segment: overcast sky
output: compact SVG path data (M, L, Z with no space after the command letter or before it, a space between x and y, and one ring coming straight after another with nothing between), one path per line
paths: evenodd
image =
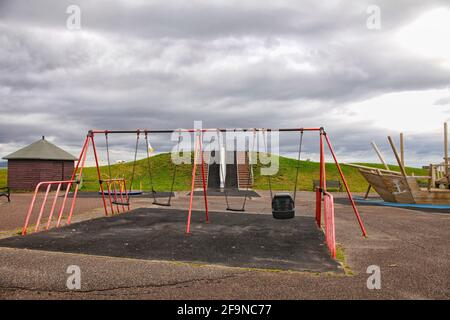
M42 0L38 1L0 0L0 156L5 155L44 136L76 155L79 151L85 134L89 128L105 129L166 128L193 127L193 120L203 120L206 127L275 127L324 126L332 137L339 157L344 161L376 161L370 142L376 141L392 161L386 138L389 133L397 138L400 131L406 132L407 164L418 165L442 161L442 126L450 118L450 1L397 0L375 1L352 0L302 1L203 1L80 1ZM68 5L77 5L81 10L81 30L67 29ZM368 28L373 11L367 9L372 3L381 9L380 29ZM316 157L317 141L311 138L307 142L306 151L311 158ZM295 150L294 137L280 137L285 150ZM155 137L156 148L167 138ZM127 147L132 148L133 142L131 136Z

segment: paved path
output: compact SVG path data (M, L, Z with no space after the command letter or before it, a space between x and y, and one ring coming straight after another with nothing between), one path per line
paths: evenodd
M268 214L222 213L209 212L210 223L205 223L205 215L201 212L193 212L191 233L186 236L186 210L151 208L134 209L125 214L85 221L61 228L32 234L26 237L18 236L0 240L0 247L10 247L76 253L150 260L161 260L213 264L246 268L256 268L322 272L343 272L339 264L332 259L324 243L324 234L317 228L314 217L300 215L291 220L275 220Z
M337 299L341 298L360 299L450 299L450 261L449 257L450 237L450 215L394 208L360 207L370 238L362 239L350 205L338 198L336 208L337 240L345 249L345 256L353 275L299 272L272 272L217 266L120 258L5 248L0 248L0 298L66 298L76 298L189 299ZM74 264L80 266L82 273L82 291L76 292L66 290L67 267ZM373 291L366 288L367 270L369 265L378 265L381 269L382 289ZM314 194L300 193L298 209L306 215L312 215L314 208ZM251 200L249 208L261 213L269 210L264 194L261 198ZM211 199L212 207L221 205L224 199ZM183 206L183 199L179 198L173 204ZM196 200L197 209L201 209L201 199Z

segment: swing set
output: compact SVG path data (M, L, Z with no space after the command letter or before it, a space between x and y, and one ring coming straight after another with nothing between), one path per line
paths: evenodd
M296 174L293 195L292 197L290 193L277 193L274 195L272 190L271 175L267 176L272 208L272 214L275 219L292 219L295 215L295 204L300 166L304 133L303 129L300 133L300 139L297 159ZM226 202L226 211L245 212L245 209L249 192L249 188L251 179L251 174L248 174L247 178L246 189L244 193L244 199L241 207L234 208L229 205L228 192L226 186L224 189L224 194ZM266 138L267 129L257 129L252 129L253 134L252 149L249 156L253 157L255 150L257 134L262 131L263 144L264 148L264 153L268 153ZM220 170L221 179L225 184L226 178L221 165ZM253 163L252 158L249 158L249 171L253 173ZM218 131L219 150L221 150L221 140L219 136L220 131Z
M198 164L201 169L201 178L204 202L205 220L209 223L209 215L205 167L202 142L204 132L217 132L218 136L222 132L253 132L253 140L259 132L269 134L273 131L284 132L299 132L299 143L294 191L290 193L273 193L271 175L267 176L272 208L272 214L275 219L289 219L294 218L297 192L297 188L304 133L308 132L319 133L320 163L320 185L316 190L316 212L315 217L318 228L322 227L322 213L323 211L326 241L333 256L335 255L334 216L334 204L333 196L327 192L325 161L325 145L327 145L339 173L363 236L367 236L366 231L345 177L332 146L329 136L323 128L297 128L265 129L250 128L246 129L194 129L160 130L90 130L87 135L77 162L70 180L41 182L36 187L22 231L22 236L27 233L37 196L41 188L46 187L43 201L40 207L34 231L39 231L42 218L51 189L56 189L46 225L46 230L52 226L59 227L65 216L66 223L70 224L74 209L80 182L88 151L89 147L92 147L101 196L105 215L112 215L117 213L126 212L131 209L130 199L136 170L137 157L140 139L143 134L146 145L146 165L150 183L150 190L154 205L165 206L170 206L177 173L177 165L173 163L171 181L170 194L166 203L160 200L154 186L154 177L152 169L152 162L149 152L149 135L154 134L171 134L178 131L178 152L181 139L181 134L185 132L194 134L194 152L189 202L186 226L186 234L190 234L191 221L194 199L195 180ZM135 134L136 137L130 183L128 187L126 178L113 178L111 168L109 138L113 134ZM107 166L109 175L106 180L102 175L95 139L99 135L105 135ZM249 190L248 182L242 206L237 208L230 207L228 191L224 189L227 211L245 211ZM57 216L55 212L60 192L65 189ZM71 204L67 207L68 195L73 188ZM225 182L224 172L220 168L220 174ZM267 153L267 144L264 138L264 146ZM253 165L249 158L249 166Z
M177 171L177 165L174 164L172 170L171 185L168 199L165 203L158 199L158 191L155 190L150 156L149 132L144 130L143 132L145 138L146 152L146 169L150 183L150 192L153 199L152 204L160 206L171 206L171 202ZM141 134L141 130L136 130L136 139L134 151L134 155L132 167L132 171L130 180L131 182L128 190L124 186L121 190L119 187L119 193L117 193L117 188L111 189L109 186L107 192L101 191L100 194L105 195L110 195L110 191L115 200L118 196L125 196L125 202L112 201L112 204L130 206L129 199L131 195L136 194L141 192L133 192L132 188L136 171L137 157L139 149L139 142ZM109 132L105 130L105 140L107 159L107 164L109 176L111 178L112 174L110 156L109 140L108 136ZM108 180L99 180L100 183L105 182L107 186L111 180L116 181L125 181L123 179L110 179ZM179 135L177 147L177 152L179 152L179 144L181 140L181 131Z

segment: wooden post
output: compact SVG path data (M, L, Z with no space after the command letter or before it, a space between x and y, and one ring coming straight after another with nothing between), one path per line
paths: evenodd
M372 187L369 183L368 189L365 195L364 199L366 199L367 200L370 194L370 192Z
M404 134L402 133L400 133L400 149L401 161L404 168L405 166L405 151L404 138Z
M366 231L355 202L344 174L335 154L328 135L324 132L322 135L325 139L329 149L331 153L334 160L342 181L344 185L347 192L348 198L349 199L352 206L357 219L361 229L363 236L366 237L367 235ZM325 176L325 172L324 173L324 178ZM326 182L326 177L325 180ZM324 170L325 171L325 167Z
M371 143L380 160L385 167L386 170L390 170L390 169L383 155L379 149L376 143L374 142Z
M404 166L398 153L397 148L396 148L394 143L391 137L389 135L388 139L393 151L400 168L401 172L404 177L407 177L407 174Z
M429 185L428 189L430 190L436 186L436 180L435 169L433 164L430 164L429 172L430 176Z

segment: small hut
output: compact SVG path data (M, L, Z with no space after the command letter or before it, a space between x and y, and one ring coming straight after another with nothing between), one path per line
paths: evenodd
M41 139L15 152L8 155L3 158L8 160L8 185L11 190L31 190L35 188L38 183L43 181L64 180L70 179L74 168L74 162L77 158L60 148L46 140L44 136Z

